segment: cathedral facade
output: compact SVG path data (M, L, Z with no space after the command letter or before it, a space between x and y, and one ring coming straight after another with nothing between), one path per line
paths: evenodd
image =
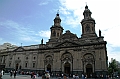
M0 57L1 61L0 65L4 65L6 70L7 69L10 70L10 69L14 69L24 71L38 71L41 73L45 72L43 71L48 71L51 73L55 74L60 73L60 74L64 73L69 75L72 74L77 74L81 76L81 74L86 74L89 78L91 74L94 75L103 75L107 74L108 61L106 44L108 43L105 41L103 36L101 36L101 32L99 29L99 35L96 34L95 29L95 21L91 16L92 12L89 10L87 4L83 13L83 15L84 17L81 22L82 29L82 33L80 38L79 38L68 30L63 34L63 28L61 25L61 20L58 12L54 20L54 24L53 24L50 29L51 31L51 35L49 41L44 44L43 43L43 39L41 40L41 44L28 46L22 46L11 49L6 49L6 51L1 51Z

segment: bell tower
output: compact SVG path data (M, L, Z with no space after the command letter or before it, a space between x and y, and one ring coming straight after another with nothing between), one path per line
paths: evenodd
M95 32L95 21L91 16L92 12L89 10L87 4L85 7L84 13L83 11L84 18L81 22L82 28L82 33L81 37L84 38L93 37L97 37L96 33Z
M50 27L51 31L51 34L50 39L54 39L59 38L62 34L64 29L63 28L61 25L61 21L58 11L54 20L54 25L52 25L51 29Z

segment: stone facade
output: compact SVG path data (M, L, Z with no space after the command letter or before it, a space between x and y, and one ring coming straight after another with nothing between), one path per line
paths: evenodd
M106 40L105 42L102 35L101 37L101 31L99 31L99 35L98 37L95 31L95 21L91 16L91 11L89 10L87 4L85 7L84 13L83 11L84 18L81 22L82 28L82 33L81 38L79 38L68 30L63 34L63 28L61 25L61 20L58 12L54 20L54 25L50 28L51 32L51 35L49 41L44 44L43 43L43 39L41 40L41 44L28 46L23 46L15 48L5 50L0 52L1 65L4 64L6 69L13 69L27 71L38 71L41 73L43 73L45 71L49 71L49 72L54 74L59 73L74 74L78 74L81 76L82 73L87 75L89 78L91 74L94 75L103 75L107 74L108 60L107 55Z

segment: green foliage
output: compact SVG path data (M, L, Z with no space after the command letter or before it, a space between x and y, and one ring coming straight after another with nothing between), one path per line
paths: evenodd
M113 75L111 74L115 72L118 71L118 67L116 63L116 62L115 58L112 62L109 62L108 73L109 75Z
M118 74L120 74L120 69L118 69Z

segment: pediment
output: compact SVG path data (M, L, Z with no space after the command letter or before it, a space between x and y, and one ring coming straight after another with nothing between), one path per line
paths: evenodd
M79 44L76 44L78 43L67 41L65 41L55 46L56 47L70 47L75 46L79 46Z
M20 47L19 47L13 51L20 52L24 51L24 48Z
M77 35L72 33L68 30L67 29L66 33L62 34L60 37L60 39L71 39L69 40L74 39L78 39Z

